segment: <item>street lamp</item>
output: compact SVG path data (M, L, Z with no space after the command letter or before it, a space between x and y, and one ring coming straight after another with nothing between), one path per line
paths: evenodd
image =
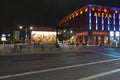
M21 26L18 27L21 29L23 29L23 27Z

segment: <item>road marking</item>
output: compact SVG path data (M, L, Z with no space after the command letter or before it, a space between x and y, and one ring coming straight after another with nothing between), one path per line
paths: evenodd
M77 80L90 80L100 77L111 74L115 73L120 72L120 68L118 69L116 69L102 73L90 76L80 79Z
M120 60L120 58L118 59L116 59L106 60L94 62L82 64L73 65L69 66L62 67L54 68L43 70L34 71L21 73L15 74L10 75L0 76L0 79L2 79L14 77L22 76L34 74L46 72L54 71L59 70L72 68L85 66L98 64L103 63L115 61Z
M116 64L120 64L120 62L116 62L118 63L114 63Z
M119 58L120 56L113 55L104 53L97 52L95 51L90 51L92 52L103 55L114 57Z

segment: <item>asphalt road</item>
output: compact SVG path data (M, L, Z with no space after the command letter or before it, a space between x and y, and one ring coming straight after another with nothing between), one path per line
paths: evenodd
M120 49L119 49L110 48L103 51L95 52L97 51L88 51L74 52L54 54L37 54L13 56L8 56L0 57L0 80L120 80Z

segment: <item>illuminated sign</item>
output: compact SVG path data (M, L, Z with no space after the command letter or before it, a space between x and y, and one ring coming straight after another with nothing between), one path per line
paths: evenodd
M111 14L107 12L106 13L102 12L95 12L94 15L95 17L99 17L108 18L112 18L112 14Z
M106 32L92 32L92 34L97 35L108 35L108 33Z
M88 35L88 32L79 32L81 33L77 33L76 36L87 35Z
M6 41L6 34L2 34L1 42L2 41Z
M31 43L44 44L55 44L56 42L56 32L49 31L51 32L47 31L32 31L31 34Z

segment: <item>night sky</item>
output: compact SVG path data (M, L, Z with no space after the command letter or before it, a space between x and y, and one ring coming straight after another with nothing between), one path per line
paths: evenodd
M120 7L120 0L0 0L0 34L3 33L9 33L17 28L18 28L19 25L23 25L24 27L33 26L47 26L56 27L57 23L63 18L65 17L72 12L77 10L83 6L87 5L88 4L93 4L107 6L116 7Z

